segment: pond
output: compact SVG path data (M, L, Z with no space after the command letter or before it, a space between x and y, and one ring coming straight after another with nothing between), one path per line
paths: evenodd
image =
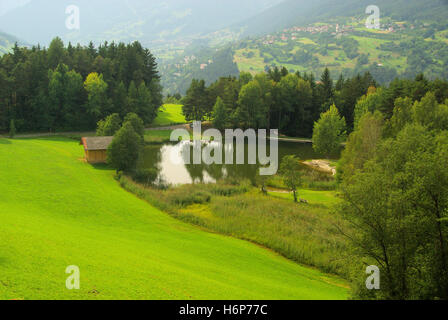
M139 162L139 169L145 169L156 168L158 172L158 177L155 183L173 185L199 183L215 183L219 180L224 178L247 179L254 182L259 172L261 166L257 159L257 164L230 165L224 164L221 165L215 164L208 165L204 164L184 164L184 162L180 161L185 153L185 148L190 148L191 154L193 153L191 144L179 143L180 144L168 143L161 145L149 145L145 146L144 152ZM278 146L279 164L285 155L294 155L302 160L321 159L324 157L314 152L311 143L304 143L285 141L279 141ZM246 143L245 148L245 163L247 163L248 147ZM268 142L267 154L270 154L269 144ZM220 145L224 155L224 146Z

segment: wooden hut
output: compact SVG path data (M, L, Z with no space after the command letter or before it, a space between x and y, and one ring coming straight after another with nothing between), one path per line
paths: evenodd
M86 137L82 138L81 143L84 147L86 159L88 163L93 163L91 164L100 163L106 163L107 157L107 150L112 141L114 137L109 136L107 137Z

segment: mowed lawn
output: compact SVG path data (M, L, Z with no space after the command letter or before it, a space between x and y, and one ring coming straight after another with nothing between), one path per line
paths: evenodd
M166 126L178 124L183 124L187 122L183 114L182 113L182 105L169 104L165 104L160 108L159 113L153 124L153 126L157 127L158 126Z
M104 167L94 167L82 161L83 151L77 142L63 138L0 140L0 299L345 299L349 295L339 280L313 269L300 266L268 250L244 241L207 232L174 219L122 189L114 179L114 172ZM66 268L70 265L80 266L81 290L66 290Z

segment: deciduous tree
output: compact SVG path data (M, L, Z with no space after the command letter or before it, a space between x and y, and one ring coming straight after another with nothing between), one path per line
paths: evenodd
M314 126L313 139L313 149L317 152L329 156L336 153L341 149L341 145L344 141L346 137L345 128L345 119L340 117L338 110L334 104L328 111L322 114L320 120L316 122Z

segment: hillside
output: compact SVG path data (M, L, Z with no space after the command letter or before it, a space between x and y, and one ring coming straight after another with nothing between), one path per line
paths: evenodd
M447 78L448 50L448 23L444 23L417 21L399 21L383 17L381 30L374 30L365 28L363 17L348 19L340 18L301 27L286 28L281 32L241 41L234 46L235 57L239 70L253 73L260 72L273 67L285 67L290 71L313 72L317 77L327 66L336 78L341 73L348 77L358 73L368 71L372 73L377 81L384 83L391 81L397 76L412 77L419 73L423 73L430 78Z
M83 151L76 141L61 138L0 140L0 192L2 196L0 202L0 299L229 299L347 299L347 290L337 284L340 280L311 269L300 266L254 244L207 232L176 220L122 189L113 178L113 172L104 167L93 167L82 161ZM65 269L70 265L80 266L81 290L68 291L65 287Z
M24 39L31 43L47 45L55 36L59 36L63 39L86 44L90 42L117 41L129 42L135 40L141 41L144 45L153 47L177 39L184 41L190 37L194 37L219 30L255 15L277 3L281 0L247 0L243 1L233 0L226 1L178 0L168 0L163 2L156 0L98 0L92 1L80 0L75 3L80 9L81 30L68 30L64 24L68 16L65 12L67 6L72 5L74 1L64 0L55 2L51 0L32 0L25 5L5 14L0 21L0 28Z
M335 78L342 74L347 77L367 71L371 72L379 83L386 83L398 76L413 78L417 73L423 73L430 78L447 78L448 50L448 24L444 17L448 16L448 2L435 0L423 3L418 1L379 1L381 13L381 30L367 29L365 26L367 1L338 1L322 0L313 2L293 1L286 1L239 25L235 30L243 29L242 38L224 46L231 50L239 71L245 71L254 74L275 67L286 67L288 71L312 72L317 78L327 66ZM162 60L165 90L172 93L176 92L185 93L184 86L173 86L172 82L191 80L191 74L184 71L207 63L211 58L207 51L196 47L196 62L186 59L190 53L180 51L177 56ZM208 81L218 79L205 68L202 77ZM221 76L236 75L230 69Z
M277 32L284 28L292 27L296 25L303 26L308 24L320 22L339 17L352 17L362 15L366 16L365 13L367 7L373 4L379 7L383 16L392 17L397 20L421 19L440 20L446 19L448 11L448 2L445 0L431 0L427 1L411 0L379 0L374 3L368 0L317 0L313 1L301 0L286 0L241 23L235 25L234 29L244 28L243 35L248 36L259 35L263 35L267 33Z
M8 52L13 47L16 42L20 45L24 45L24 43L15 37L0 31L0 55Z

